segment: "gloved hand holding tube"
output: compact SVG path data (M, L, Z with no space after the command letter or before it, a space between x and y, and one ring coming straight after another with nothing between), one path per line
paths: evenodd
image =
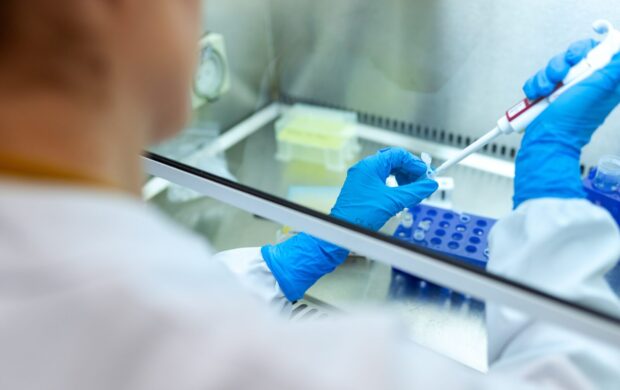
M332 210L331 215L339 219L376 231L380 229L389 219L404 209L419 203L437 190L438 186L436 182L426 177L427 167L422 161L403 149L389 148L380 151L375 155L364 159L349 170L347 178L336 204ZM301 299L307 290L321 277L333 271L346 260L349 252L345 249L303 233L275 246L266 246L262 248L262 255L286 296L291 301ZM392 189L386 185L386 179L394 174L400 186Z
M580 160L582 148L589 143L593 134L620 102L620 55L616 55L610 64L595 73L587 79L574 86L561 95L527 128L516 161L516 170L514 204L515 209L528 200L543 198L557 198L566 199L586 197L581 180ZM592 40L576 42L565 52L553 58L548 65L525 84L524 91L530 101L551 95L573 67L579 63L598 44Z

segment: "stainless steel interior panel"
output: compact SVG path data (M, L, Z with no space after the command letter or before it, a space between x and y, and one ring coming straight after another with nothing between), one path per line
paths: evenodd
M279 89L284 94L297 98L325 103L428 127L461 136L463 140L476 138L492 128L500 115L522 97L521 88L524 81L553 55L563 50L573 41L592 36L591 24L596 19L605 18L620 24L620 8L614 0L559 0L537 1L479 0L473 1L451 0L338 0L271 0L273 20L273 35L278 68ZM602 153L620 153L620 113L616 113L596 136L584 156L584 162L592 166ZM519 146L519 136L504 137L500 142L508 151Z
M210 31L222 34L225 39L231 74L231 89L221 100L204 106L197 113L197 121L219 127L222 131L227 129L249 116L272 100L274 77L273 66L275 57L272 44L269 0L204 0L203 23L205 31Z

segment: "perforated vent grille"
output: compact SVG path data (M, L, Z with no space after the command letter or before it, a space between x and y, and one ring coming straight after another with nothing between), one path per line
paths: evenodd
M418 123L403 121L383 116L356 110L349 107L345 107L326 102L303 98L294 97L284 93L280 93L280 102L290 105L300 103L330 108L357 113L359 121L364 124L393 131L399 133L404 134L458 148L463 148L470 144L476 140L469 137L464 137L461 135L442 128L438 128ZM500 143L493 143L483 148L482 153L494 157L512 161L516 158L517 152L516 148L507 146ZM587 167L582 164L581 169L582 175L589 171L592 167Z

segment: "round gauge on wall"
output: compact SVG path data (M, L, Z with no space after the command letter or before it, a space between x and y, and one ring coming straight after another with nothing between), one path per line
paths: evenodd
M212 47L207 47L203 49L199 66L195 81L195 91L198 97L204 98L208 100L214 100L218 98L224 84L225 75L224 62L220 54L214 51Z
M201 42L201 46L200 59L194 85L194 94L200 99L210 101L215 101L229 88L229 78L227 61L224 43L222 36L217 34L207 34Z

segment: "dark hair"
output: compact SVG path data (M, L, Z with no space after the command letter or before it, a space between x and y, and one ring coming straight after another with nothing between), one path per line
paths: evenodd
M39 87L51 87L76 90L81 89L103 77L105 69L96 39L79 13L81 0L0 0L0 79L4 83L19 83L18 87L22 87L24 82Z
M10 38L14 29L15 17L16 9L16 4L19 3L19 0L4 0L0 2L0 57L4 57L7 46L10 41Z

